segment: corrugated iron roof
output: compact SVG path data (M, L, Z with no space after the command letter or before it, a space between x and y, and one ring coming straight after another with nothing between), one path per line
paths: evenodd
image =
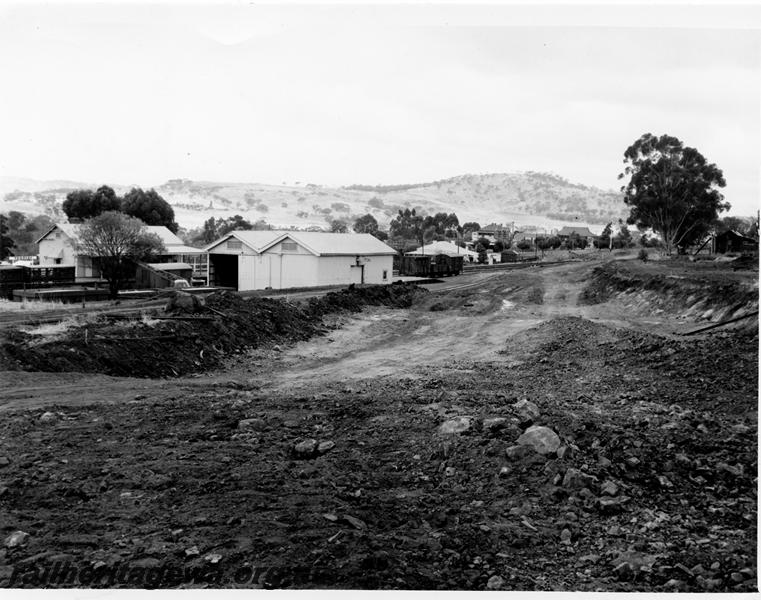
M159 237L169 253L196 253L201 250L186 245L179 237L164 226L153 226L145 225L147 233L155 234ZM58 229L75 241L79 241L79 233L83 224L77 223L57 223L47 232L38 239L37 244L53 231Z
M396 254L396 250L369 234L350 234L315 232L271 230L253 231L236 230L207 246L204 250L210 250L230 237L235 237L260 254L269 248L283 240L289 238L298 243L313 253L320 256L341 255L391 255Z
M477 253L458 246L452 242L442 241L436 241L410 252L404 253L407 255L426 255L445 254L453 256L464 256L468 255L476 257Z
M565 227L561 228L557 235L562 236L568 235L569 236L574 233L575 233L581 237L594 237L595 235L586 227L563 226Z

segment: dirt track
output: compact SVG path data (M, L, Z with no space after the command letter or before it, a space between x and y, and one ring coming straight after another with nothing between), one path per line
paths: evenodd
M678 335L700 324L670 303L656 310L651 297L630 291L596 305L580 302L595 263L577 263L489 276L478 286L432 295L409 309L370 308L359 314L328 317L330 333L278 349L265 347L232 356L222 372L178 379L150 380L67 373L3 373L9 384L0 394L0 451L11 463L0 470L0 520L3 537L17 528L32 534L25 547L0 551L0 581L30 569L66 559L77 565L198 568L224 587L341 587L458 589L619 590L746 591L755 589L757 323L744 323L687 341ZM514 402L525 397L541 412L530 420L556 430L565 449L563 456L507 455L526 423ZM292 454L295 443L311 438L336 444L324 454L307 458ZM470 428L462 434L440 435L438 425L453 417L470 417ZM236 580L236 572L255 567L257 580ZM50 424L38 422L44 409L57 413ZM169 588L183 583L182 577L153 584ZM733 282L739 277L714 273L710 277ZM490 430L483 419L506 419Z

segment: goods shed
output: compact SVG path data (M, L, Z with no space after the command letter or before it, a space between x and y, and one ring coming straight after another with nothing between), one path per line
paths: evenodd
M233 231L207 246L209 284L213 286L231 287L240 291L270 289L282 289L357 284L382 284L391 282L394 249L369 234L347 234L292 231Z

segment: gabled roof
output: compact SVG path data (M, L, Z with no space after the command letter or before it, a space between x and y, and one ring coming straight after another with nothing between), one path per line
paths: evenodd
M319 256L364 255L394 255L396 251L370 234L347 234L335 233L273 230L255 231L236 230L203 248L208 251L231 237L236 238L258 253L266 252L270 248L285 239L290 239L299 244L315 255Z
M507 230L510 228L501 224L492 223L479 229L478 232L497 231L502 231Z
M561 228L557 235L560 236L569 236L575 233L581 237L594 237L596 236L586 227L570 226L566 226Z
M404 253L407 255L427 255L444 254L454 256L466 256L470 255L476 257L477 253L458 246L452 242L444 241L436 241L410 252Z
M757 243L757 240L741 234L734 230L728 230L716 235L717 238L722 237L726 237L747 242Z
M146 225L145 228L147 232L158 236L169 253L196 253L201 250L186 245L177 235L173 233L165 226L152 226ZM77 223L58 223L53 226L35 242L37 244L57 228L74 241L79 241L79 233L83 224Z

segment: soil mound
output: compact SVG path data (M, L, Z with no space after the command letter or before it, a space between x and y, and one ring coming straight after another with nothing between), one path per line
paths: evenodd
M46 341L18 330L10 332L0 348L0 363L5 370L64 372L94 372L112 375L147 377L177 376L188 373L205 371L216 367L233 352L278 343L304 340L327 331L322 319L325 315L343 311L356 312L369 305L406 308L427 292L412 284L393 284L388 286L352 287L301 303L296 303L278 299L259 298L245 299L236 293L227 291L212 294L202 303L169 302L166 310L157 320L145 319L114 322L108 318L69 330Z

